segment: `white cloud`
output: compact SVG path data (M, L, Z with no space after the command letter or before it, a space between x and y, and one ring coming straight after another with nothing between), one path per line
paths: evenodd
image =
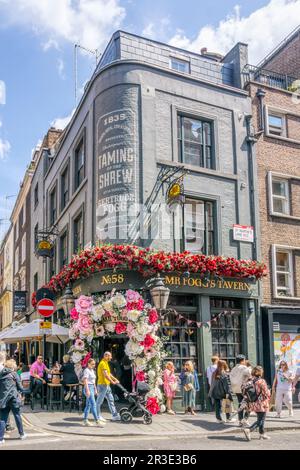
M244 42L249 44L249 62L254 64L262 59L295 28L298 26L300 15L300 0L272 0L265 6L258 9L246 17L241 16L240 7L236 6L233 12L223 20L219 22L218 26L207 25L201 28L196 38L191 39L182 30L178 30L169 42L175 46L191 50L199 53L202 47L206 47L211 51L226 53L238 42Z
M78 42L87 47L93 49L104 46L107 41L107 34L111 33L113 29L118 28L125 16L125 9L120 6L120 0L12 0L0 0L0 9L2 20L5 14L5 22L20 25L30 29L36 33L49 36L48 46L54 45L54 41L65 40L73 43Z
M65 67L64 62L61 58L57 59L57 68L59 75L61 79L65 80L66 77L64 71L65 71Z
M5 105L6 103L6 89L5 82L1 80L0 81L0 105Z
M154 23L152 22L150 23L143 29L142 34L143 36L150 37L150 38L153 37L154 33Z
M54 119L51 123L51 126L57 129L61 129L63 130L69 123L75 111L75 109L73 109L71 113L67 116L62 118L58 118Z
M162 40L166 40L167 34L170 30L171 22L169 17L164 17L159 20L154 22L150 22L146 25L142 31L142 35L146 37L151 38L158 40L160 39Z
M53 39L49 39L47 42L43 43L42 42L42 47L45 52L46 52L50 49L55 49L59 51L60 49L57 41Z
M0 161L5 159L10 151L11 147L10 143L6 140L3 140L1 137L0 140Z

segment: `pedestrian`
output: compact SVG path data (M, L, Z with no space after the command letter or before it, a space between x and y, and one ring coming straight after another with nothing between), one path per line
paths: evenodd
M236 395L238 401L238 405L240 405L243 399L243 396L241 388L243 383L244 383L251 377L251 373L246 363L247 362L245 356L241 354L236 357L236 365L231 371L229 375L230 376L230 380L232 392ZM239 426L249 425L248 418L249 414L246 408L238 412Z
M96 424L101 427L104 427L104 423L99 420L98 417L96 405L96 401L95 397L97 396L96 379L95 368L96 364L94 359L90 358L86 367L83 374L84 394L86 398L86 403L84 411L84 419L83 424L86 426L92 426L88 419L89 413L91 411L95 420Z
M215 371L217 368L217 364L219 360L219 357L215 355L211 357L211 365L207 367L206 371L206 375L209 388L208 392L210 389L212 380L212 376Z
M43 357L41 355L37 356L36 361L32 364L30 368L31 384L31 389L34 396L39 396L37 395L43 396L43 387L46 383L45 377L45 373L50 373L50 371L47 367L43 361Z
M20 410L22 403L20 393L24 392L23 387L22 389L20 378L16 372L17 368L16 360L11 359L5 362L5 364L0 373L0 407L1 423L5 422L3 427L3 423L0 429L0 442L1 444L5 443L4 438L5 428L10 411L13 413L18 430L21 441L27 437L24 432Z
M292 394L293 392L293 383L295 378L293 374L289 369L287 362L283 360L281 360L278 367L273 384L272 388L275 392L275 406L277 414L276 415L277 418L281 418L281 414L283 402L285 403L289 411L289 416L293 416Z
M196 392L199 387L199 382L197 383L198 379L197 374L194 368L194 365L192 361L187 361L184 365L184 369L180 375L182 390L183 399L182 402L186 414L190 412L193 415L195 415L195 408Z
M6 425L5 421L3 421L0 413L0 436L2 436L2 441L0 439L0 444L4 442L2 442L4 440L4 436ZM0 375L4 367L4 366L6 359L6 354L4 351L0 351Z
M259 439L270 439L270 437L265 434L265 428L264 430L266 414L269 410L269 404L271 395L266 382L263 378L264 372L263 368L260 366L255 366L252 370L252 376L249 380L243 387L246 401L248 402L248 406L251 411L255 412L257 416L257 420L248 428L243 428L243 430L247 440L250 441L251 439L251 432L258 428L259 432Z
M164 393L166 397L166 403L167 413L172 415L176 414L175 413L173 409L173 400L176 394L178 380L175 374L175 370L173 362L169 361L165 364L165 369L163 373L163 383Z
M210 390L209 395L212 399L214 403L215 409L216 418L218 423L223 423L221 414L222 408L222 401L226 399L231 402L233 401L230 380L228 372L228 367L226 361L220 359L217 364L217 368L212 376L212 381ZM228 422L233 421L231 417L231 413L226 412L226 421Z
M112 354L108 351L104 353L103 357L98 366L98 384L97 391L98 389L97 408L97 412L100 420L104 422L106 421L101 414L101 407L103 403L104 399L106 399L112 416L112 421L120 421L120 416L115 406L114 399L110 385L113 384L115 385L119 383L118 379L111 374L109 363L112 358Z
M62 384L64 387L64 391L67 392L65 397L64 398L66 401L69 400L71 392L67 386L68 385L74 384L78 384L78 378L75 372L75 368L73 363L72 363L70 359L70 355L67 354L63 356L63 364L60 369L60 371L62 374ZM77 394L75 390L74 395Z

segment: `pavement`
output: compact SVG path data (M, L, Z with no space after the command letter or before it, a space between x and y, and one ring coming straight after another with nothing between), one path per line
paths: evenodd
M137 418L128 424L120 422L114 422L110 421L110 414L103 411L103 415L107 420L104 429L96 426L88 427L83 426L83 422L82 415L75 411L71 413L59 411L48 411L37 409L33 411L28 407L23 408L23 418L26 426L31 426L44 432L52 432L67 435L91 436L114 437L142 437L153 436L160 437L173 436L173 437L202 435L206 436L218 434L235 433L241 432L237 421L232 423L220 424L216 422L214 413L208 413L199 412L195 416L187 415L180 412L173 416L165 413L157 415L153 417L153 423L150 425L144 425L142 418ZM272 412L267 415L265 428L267 432L276 431L300 431L300 409L295 409L293 417L289 417L287 410L283 410L281 419L275 418L276 413ZM255 420L255 415L249 418L250 423Z

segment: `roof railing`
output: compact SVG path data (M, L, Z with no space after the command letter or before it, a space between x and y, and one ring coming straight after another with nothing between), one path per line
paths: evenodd
M268 70L247 64L244 68L242 72L242 77L244 86L251 81L253 81L273 87L288 91L295 92L299 90L300 80L295 77Z

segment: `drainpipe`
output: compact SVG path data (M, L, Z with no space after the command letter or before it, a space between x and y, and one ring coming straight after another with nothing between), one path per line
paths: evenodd
M259 114L260 118L259 127L258 133L263 133L265 129L264 109L264 105L263 103L266 93L263 89L259 88L256 93L256 95L259 101Z

